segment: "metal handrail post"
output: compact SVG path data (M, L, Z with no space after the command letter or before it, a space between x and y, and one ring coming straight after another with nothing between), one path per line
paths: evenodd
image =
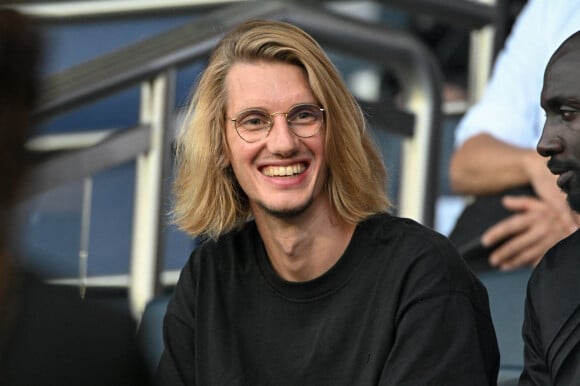
M170 117L170 112L173 105L175 76L175 71L170 69L161 73L149 81L144 82L142 86L140 119L142 124L148 124L151 128L150 149L136 158L135 202L134 207L132 247L131 254L129 298L132 312L137 317L141 314L147 302L155 296L158 288L160 255L162 241L163 193L164 179L167 167L166 157Z

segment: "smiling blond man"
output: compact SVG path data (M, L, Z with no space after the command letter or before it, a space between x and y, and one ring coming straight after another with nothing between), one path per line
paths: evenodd
M389 215L385 166L366 129L363 113L320 46L302 30L288 23L256 20L242 25L225 36L213 53L192 100L189 120L178 137L178 172L175 184L175 219L182 229L194 236L202 235L209 240L196 249L183 269L164 321L165 349L157 372L161 385L424 385L495 385L498 368L497 342L489 313L486 291L444 237L413 221Z

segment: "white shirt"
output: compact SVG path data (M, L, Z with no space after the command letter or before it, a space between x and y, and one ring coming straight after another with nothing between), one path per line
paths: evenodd
M580 0L529 0L518 17L507 40L494 65L492 75L480 100L470 108L458 126L455 135L455 145L458 146L471 136L481 133L487 133L503 141L516 146L534 149L540 137L546 116L540 106L540 98L545 68L551 56L564 40L580 29Z

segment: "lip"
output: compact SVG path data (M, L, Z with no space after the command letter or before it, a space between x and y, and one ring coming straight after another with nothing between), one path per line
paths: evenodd
M564 167L560 166L556 166L555 164L553 165L548 165L548 167L551 173L555 175L560 175L565 173L571 169Z
M282 167L286 167L300 164L307 168L310 166L310 161L305 159L291 159L293 160L287 159L289 160L283 160L282 162L278 160L273 160L269 162L267 160L260 162L256 165L259 170L262 170L269 167L275 167L273 168Z
M558 173L553 173L555 174L559 174L559 176L557 179L557 184L560 189L566 192L568 188L572 178L573 178L574 174L572 170L565 170L567 171L562 171Z

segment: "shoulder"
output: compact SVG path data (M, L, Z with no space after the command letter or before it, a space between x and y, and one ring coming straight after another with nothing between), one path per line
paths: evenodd
M379 215L368 220L363 224L373 239L371 242L376 245L376 254L385 258L385 262L391 269L395 268L410 275L421 279L430 278L439 282L446 289L468 287L473 286L473 275L455 248L447 238L439 233L413 220L386 215Z
M201 269L212 267L216 269L224 269L231 264L238 265L244 265L248 263L248 259L251 254L250 251L255 251L261 240L255 222L251 221L244 225L241 229L233 230L220 236L215 240L207 240L201 243L191 254L188 264L190 268Z
M130 385L148 383L147 368L135 338L136 324L130 313L101 302L88 299L82 300L77 288L51 285L45 283L33 274L23 273L20 289L19 307L10 350L11 373L33 379L42 373L47 383L74 384L85 378L87 385L100 384L124 383Z
M61 328L69 333L77 333L85 335L87 328L94 328L99 331L108 327L117 327L126 331L131 331L136 328L136 324L130 314L108 305L104 302L99 302L92 300L92 296L87 295L87 299L82 299L78 287L65 285L55 285L47 283L34 273L23 271L19 274L20 279L19 294L21 304L20 313L25 319L33 315L42 316L44 325L54 324L54 328ZM68 320L73 329L71 330L66 326L59 324L65 320Z
M542 332L547 338L555 335L557 330L565 323L578 307L580 288L580 260L577 255L580 248L580 230L563 240L549 250L542 260L535 268L528 283L526 304L529 314L534 316L533 322L541 326Z
M444 236L436 231L410 219L393 216L386 214L383 214L372 217L360 225L363 229L371 234L375 242L380 246L390 248L396 248L398 251L419 256L428 253L429 258L456 260L459 256L456 250L449 240Z
M86 343L93 346L96 353L100 347L105 351L113 348L117 341L120 349L124 348L122 343L132 344L131 336L136 332L136 323L129 312L110 306L104 301L96 300L94 295L88 293L86 299L82 299L77 286L54 285L45 283L38 277L33 274L27 273L23 275L20 293L20 303L19 316L23 322L30 323L31 328L39 327L38 331L52 332L45 335L43 339L56 339L62 344L61 349L75 348L62 337L66 336L73 341Z
M534 270L530 278L528 291L530 296L540 299L544 297L550 298L554 296L564 295L569 296L571 285L577 286L580 290L580 283L577 279L580 275L580 260L577 253L580 249L580 229L573 234L554 245L546 254L538 265Z
M176 292L184 291L189 294L203 282L204 286L210 287L221 282L226 278L232 278L243 274L256 267L256 256L263 245L254 221L250 221L240 229L231 231L222 235L215 240L211 239L203 241L198 247L194 249L185 265L181 271ZM183 302L188 303L185 297Z
M580 262L578 258L578 252L580 248L580 230L579 230L550 249L534 270L528 284L524 328L524 337L529 336L527 344L541 346L542 359L548 362L552 375L559 373L559 378L564 374L574 374L568 372L569 368L563 365L567 362L572 363L569 358L563 357L575 353L574 348L577 344L577 339L569 332L576 330L580 322L580 316L578 310L580 287Z
M487 319L489 315L489 310L487 292L484 286L473 273L448 239L439 233L413 220L384 215L368 219L363 226L368 232L370 238L366 242L375 246L372 255L371 269L375 271L372 275L377 275L387 281L391 292L400 299L402 306L419 303L429 299L439 299L446 302L449 298L462 299Z

